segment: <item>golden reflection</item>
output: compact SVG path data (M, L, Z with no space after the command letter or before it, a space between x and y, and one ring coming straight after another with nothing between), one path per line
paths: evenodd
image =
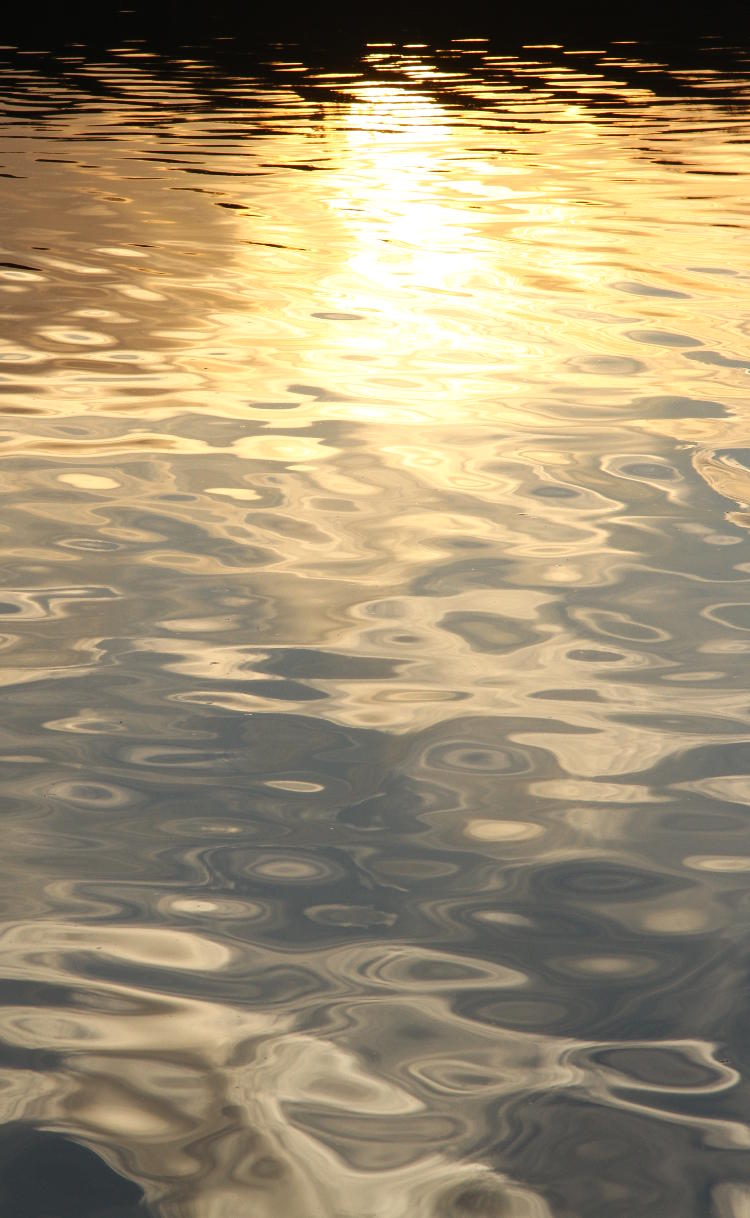
M0 683L10 702L0 758L9 806L2 839L8 858L0 1039L17 1055L0 1068L0 1116L79 1138L139 1181L161 1215L234 1218L249 1201L256 1216L429 1218L474 1210L550 1218L542 1192L485 1164L486 1147L526 1143L526 1101L557 1118L570 1097L665 1136L672 1126L696 1148L748 1149L750 1133L734 1109L689 1106L738 1083L700 1010L701 1039L670 1036L683 1017L681 985L706 993L711 935L741 951L750 780L743 771L750 721L742 664L750 648L744 531L747 527L747 118L707 97L653 96L646 63L620 81L627 50L552 63L530 45L523 60L459 41L447 53L375 43L356 72L309 71L297 49L275 48L268 77L223 77L209 93L187 60L168 79L126 52L82 68L51 125L9 114L0 389L2 487ZM618 1053L670 1054L700 1079L653 1103L636 1068L626 1082L606 1062ZM643 996L659 1041L604 1039ZM719 985L707 1004L728 1037L737 1013ZM727 1185L716 1204L741 1210L745 1193ZM538 1164L553 1137L540 1117Z
M554 186L555 199L517 158L491 156L476 147L446 109L428 95L385 84L351 86L348 106L323 115L326 146L333 166L316 192L322 231L330 228L328 261L313 287L306 339L301 345L306 379L335 391L346 403L327 402L326 415L370 423L461 422L498 417L498 403L486 408L488 377L503 376L503 393L512 395L548 346L548 334L534 332L534 316L540 302L534 278L547 284L552 273L575 289L601 281L605 274L590 264L584 232L576 233L582 209ZM298 423L309 415L298 411Z
M299 955L298 965L336 984L338 1013L327 1036L301 1032L287 1012L252 1011L204 998L162 994L126 980L91 979L71 972L75 953L96 957L102 928L58 922L4 924L4 975L76 983L77 1002L69 1006L7 1006L0 1010L3 1041L28 1052L42 1046L59 1054L59 1065L47 1074L26 1069L22 1091L12 1068L3 1067L0 1114L5 1121L41 1118L46 1129L73 1134L141 1184L160 1215L224 1218L252 1196L255 1214L268 1218L280 1213L328 1218L333 1203L343 1212L397 1218L431 1218L469 1194L496 1212L508 1209L519 1218L550 1218L542 1195L501 1173L442 1153L440 1134L453 1128L458 1100L466 1127L457 1140L495 1133L498 1106L530 1093L539 1099L574 1088L577 1098L685 1127L715 1146L746 1149L749 1131L740 1121L683 1112L685 1095L723 1093L737 1084L739 1074L700 1039L596 1042L517 1031L463 1017L451 1008L455 992L519 986L524 976L459 955L415 949L389 951L369 943ZM698 1086L659 1087L660 1108L649 1105L650 1083L627 1071L628 1054L658 1051L697 1067ZM597 955L556 960L556 968L601 977L631 975L649 967L648 958ZM127 961L154 960L139 927L119 926L116 931ZM180 944L184 932L158 931L169 956L168 937ZM341 1129L336 1152L329 1134Z

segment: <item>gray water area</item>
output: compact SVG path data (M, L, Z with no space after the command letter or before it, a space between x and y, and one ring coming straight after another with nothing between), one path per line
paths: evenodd
M750 57L709 39L674 63L648 43L500 48L483 41L363 45L342 64L281 43L249 54L159 53L139 44L0 55L0 645L2 818L0 832L0 1214L12 1218L740 1218L750 1216L750 109Z

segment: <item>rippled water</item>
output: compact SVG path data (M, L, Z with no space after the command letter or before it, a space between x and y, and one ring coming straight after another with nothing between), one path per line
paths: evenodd
M750 59L708 40L680 60L644 43L500 50L481 40L423 46L371 45L344 61L286 44L243 56L226 46L161 56L137 44L45 54L1 53L0 412L3 875L0 946L0 1210L8 1218L153 1214L165 1218L746 1218L750 1211L750 382Z

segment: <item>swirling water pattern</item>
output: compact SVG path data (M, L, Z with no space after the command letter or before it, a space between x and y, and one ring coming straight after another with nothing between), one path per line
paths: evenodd
M344 63L289 45L243 56L226 46L162 55L134 41L105 51L3 52L0 407L3 874L0 944L0 1207L8 1216L138 1214L200 1218L742 1218L750 1212L750 612L748 384L750 365L750 66L744 53L706 41L680 66L647 45L501 50L480 39L431 46L372 44ZM55 1153L69 1166L54 1199L23 1200Z

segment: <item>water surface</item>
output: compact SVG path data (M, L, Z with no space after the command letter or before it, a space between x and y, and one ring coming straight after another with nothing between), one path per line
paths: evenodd
M371 44L342 62L288 43L241 56L219 46L160 55L133 41L104 51L2 52L0 349L2 897L0 940L0 1209L10 1217L173 1218L745 1218L750 1211L750 660L750 294L750 66L745 52L706 40L681 60L650 44L497 48L480 39L432 45Z

